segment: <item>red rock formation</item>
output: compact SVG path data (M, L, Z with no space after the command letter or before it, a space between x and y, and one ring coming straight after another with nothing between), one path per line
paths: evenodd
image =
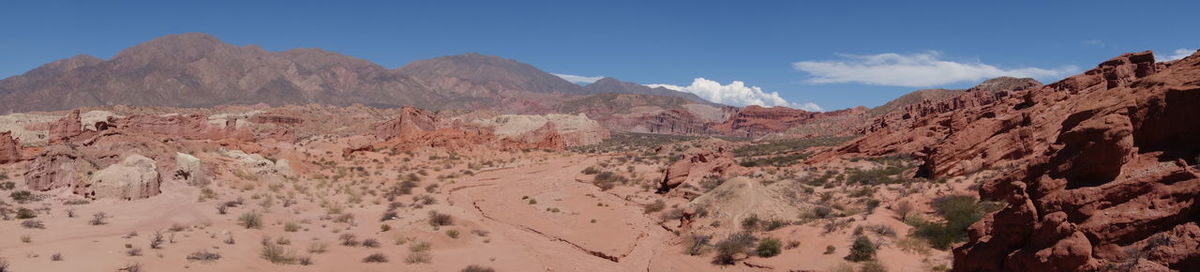
M1041 87L1041 83L1033 79L1023 78L1001 77L985 81L972 88L960 91L954 90L942 90L946 92L957 93L948 99L930 99L906 105L886 113L875 119L862 130L864 134L870 132L892 128L902 128L913 126L912 122L916 120L923 120L927 117L963 109L985 106L996 102L1016 92Z
M524 139L535 148L543 149L560 150L566 148L567 145L562 135L560 135L552 122L546 122L543 126L535 130L526 133L518 138Z
M5 131L7 132L0 132L0 164L15 162L21 160L22 155L21 151L21 147L18 141L13 137L11 132Z
M375 136L383 140L388 140L398 137L419 135L423 132L431 131L437 128L438 118L431 113L421 109L410 107L404 107L399 117L380 124L376 129Z
M254 140L253 135L248 131L236 127L236 120L232 119L222 126L215 126L210 124L208 116L196 114L188 115L165 115L161 116L141 115L135 115L119 120L116 126L118 130L133 133L158 135L170 137L194 140L235 138L247 141Z
M682 193L686 196L693 192L697 194L696 189L699 181L710 176L722 176L732 168L736 167L732 153L727 148L719 147L714 151L706 151L692 154L670 165L665 172L658 188L657 193L664 194L672 191L681 186L690 187Z
M912 153L925 160L917 174L929 177L957 176L984 169L1000 169L1000 178L984 182L979 192L982 198L1007 201L1007 206L970 227L970 242L954 250L956 271L1093 271L1131 269L1200 271L1200 250L1183 249L1198 244L1197 224L1200 220L1200 161L1200 127L1194 120L1200 111L1200 55L1167 64L1156 62L1149 51L1122 55L1082 74L1045 86L1012 92L1008 95L957 99L947 105L954 110L936 109L923 116L915 116L909 125L881 128L841 148L838 152L874 155L891 152Z
M708 129L707 127L708 123L704 122L693 114L685 110L675 109L663 111L657 114L633 120L636 126L645 126L648 133L673 134L689 135L706 133Z
M300 118L289 116L278 115L270 114L261 114L252 116L249 120L255 123L269 123L273 124L296 125L301 124L304 120Z
M24 175L25 184L32 190L43 191L61 188L75 188L79 184L84 184L87 178L87 173L96 169L95 165L83 159L79 151L62 145L54 145L49 147L35 158L30 164ZM77 193L83 194L83 192L77 190Z
M791 128L824 118L866 114L866 110L862 108L855 108L826 112L812 112L784 107L762 107L753 105L742 108L734 115L722 123L711 126L712 130L728 136L750 137L785 131Z
M83 132L80 117L80 110L77 109L72 111L65 117L55 122L51 123L49 130L49 143L52 144L66 142L73 138L80 136Z

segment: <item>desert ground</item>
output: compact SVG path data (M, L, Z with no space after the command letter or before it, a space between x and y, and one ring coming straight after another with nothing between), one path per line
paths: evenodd
M130 186L122 197L95 197L77 194L73 185L37 191L26 184L27 175L44 175L38 163L61 167L61 161L27 160L2 165L6 224L0 225L0 255L13 271L137 270L142 271L328 271L336 268L357 271L458 271L472 267L502 271L848 271L864 265L847 260L856 237L870 237L874 256L869 263L893 271L945 270L951 261L948 251L932 248L913 235L904 220L926 215L936 219L927 204L931 199L953 194L968 195L967 178L948 181L912 181L884 186L832 186L836 178L817 176L859 169L890 169L913 166L901 160L860 160L780 167L744 167L732 164L732 158L721 157L725 170L739 173L725 177L705 173L704 187L664 194L658 191L671 162L704 155L726 156L737 146L750 158L764 146L781 150L789 148L736 140L632 134L562 150L530 148L504 151L455 147L419 148L408 150L357 147L369 137L316 135L293 143L269 140L235 143L182 139L168 150L146 148L120 149L146 139L131 136L154 134L142 131L95 136L88 143L123 137L111 144L81 143L78 151L117 162L141 152L161 152L174 161L174 171L165 171L156 194L129 196ZM726 260L717 261L718 242L737 236L746 241ZM792 143L824 150L841 138ZM185 159L177 151L188 151L201 167L184 171ZM25 150L34 157L50 152L37 148ZM232 148L255 148L268 156ZM894 210L903 198L904 217ZM757 253L759 244L775 242Z

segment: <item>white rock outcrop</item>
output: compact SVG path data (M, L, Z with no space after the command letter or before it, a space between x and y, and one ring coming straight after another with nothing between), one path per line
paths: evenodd
M92 191L88 196L93 199L110 198L130 200L147 198L159 194L161 180L157 168L157 163L152 159L136 154L127 156L122 162L111 165L95 173L89 181Z

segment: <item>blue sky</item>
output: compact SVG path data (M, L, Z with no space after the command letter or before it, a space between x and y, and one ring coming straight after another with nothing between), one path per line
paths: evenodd
M0 77L14 76L42 64L82 53L108 59L122 49L168 33L206 32L235 45L255 44L274 51L302 47L318 47L369 60L393 69L414 60L471 52L496 55L526 62L552 73L586 76L610 76L628 81L682 89L720 98L731 104L760 103L810 107L809 102L828 110L864 105L873 107L917 88L966 88L990 76L1007 74L1033 76L1047 82L1087 69L1104 60L1125 52L1155 50L1160 59L1176 50L1200 48L1200 36L1194 11L1200 10L1198 1L827 1L552 1L512 2L504 1L318 2L296 1L194 1L190 3L159 3L168 1L39 1L35 3L4 3L0 14Z

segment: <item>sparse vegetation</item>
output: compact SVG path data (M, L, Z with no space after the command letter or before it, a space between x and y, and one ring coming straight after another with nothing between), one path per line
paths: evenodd
M644 205L644 213L649 214L649 213L653 213L661 211L666 207L666 203L664 201L660 200L656 200L652 203Z
M264 238L261 244L262 248L260 251L260 257L274 264L291 264L296 263L297 259L292 252L289 251L284 247L275 243L270 242L270 238Z
M40 220L25 220L21 222L21 226L28 229L45 229L45 227L44 223Z
M25 190L21 190L10 193L10 198L15 201L19 203L23 203L33 201L37 198L34 194Z
M860 262L874 259L876 252L876 245L866 236L858 235L855 239L851 246L849 255L844 258L847 260L855 262Z
M459 271L462 272L496 272L496 270L492 268L476 265L470 265Z
M887 270L883 264L876 260L869 260L871 261L864 262L859 269L858 272L886 272Z
M161 233L162 232L156 231L151 237L149 244L150 249L160 249L162 244L166 241Z
M703 235L694 235L689 237L688 247L686 251L687 255L696 256L703 254L705 250L709 245L709 241L711 240L711 236Z
M738 260L738 254L745 254L749 248L753 246L757 238L747 232L740 232L738 233L732 234L725 239L715 244L717 252L712 261L714 264L723 265L732 265Z
M220 259L221 257L220 253L211 252L207 250L202 250L194 252L188 255L185 259L192 261L198 261L206 263L214 262Z
M30 219L35 218L37 217L37 213L33 210L26 208L22 207L17 209L16 216L17 219Z
M90 225L101 225L106 224L106 222L107 214L103 212L98 212L94 214L93 213L92 218L89 222Z
M432 248L431 244L427 242L421 242L411 245L409 248L409 253L405 259L405 263L411 264L420 263L427 263L431 262L432 258L431 254L429 252Z
M779 239L771 238L766 238L760 241L755 251L757 256L766 258L775 256L781 253L782 249L781 250L782 244Z
M284 231L287 232L296 232L300 230L301 226L298 224L294 222L289 222L284 225Z
M943 218L945 222L932 222L917 218L906 220L914 227L914 235L930 240L932 247L943 250L949 248L952 244L966 240L967 227L981 219L983 215L996 209L993 204L979 202L974 196L946 196L934 200L932 204L937 214Z
M614 173L609 171L603 171L596 175L593 180L593 184L594 184L602 190L608 190L614 188L618 184L624 184L629 182L628 178L619 174Z
M384 263L388 262L388 260L386 256L381 253L375 253L370 255L369 255L363 259L364 264L365 263Z
M894 211L899 219L903 221L907 219L909 214L913 212L914 207L912 205L909 201L900 201L895 205Z
M377 248L381 246L381 243L377 240L373 238L367 238L369 239L364 239L361 244L363 247L370 248Z
M245 228L250 229L256 229L261 228L262 224L261 217L257 212L251 211L242 214L238 219L239 224Z
M440 213L436 211L429 211L429 222L431 225L436 227L453 225L453 217L447 214Z
M855 137L824 137L822 138L813 138L787 139L747 145L734 149L734 155L738 157L747 157L782 154L819 146L832 146L839 145Z

